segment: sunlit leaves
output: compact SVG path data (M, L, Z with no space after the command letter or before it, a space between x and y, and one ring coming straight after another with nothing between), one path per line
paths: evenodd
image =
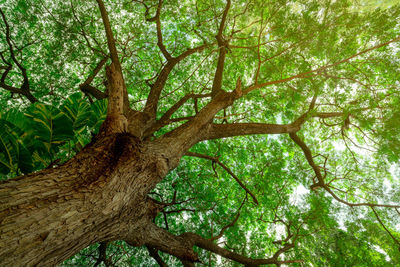
M289 81L261 88L237 100L214 118L213 123L235 123L248 122L290 124L309 110L308 118L298 134L310 148L315 163L338 196L351 202L368 201L376 203L399 202L398 177L390 172L399 161L400 147L399 42L355 56L364 50L398 37L400 9L393 1L361 1L327 0L271 1L257 0L249 1L233 0L223 37L229 44L223 79L223 90L232 92L239 77L244 88L258 83L278 81L303 73L309 73ZM238 252L257 257L271 256L281 247L272 241L285 238L285 222L292 233L298 233L296 247L285 255L285 259L302 257L308 264L341 266L384 266L389 256L387 265L398 264L399 253L369 210L347 210L322 190L311 191L310 187L315 181L315 174L299 148L286 135L227 138L223 140L203 141L190 150L219 158L256 196L260 204L256 206L252 200L227 172L213 161L184 157L178 166L156 188L150 196L160 201L171 202L175 195L178 203L165 209L156 219L156 223L176 234L191 231L208 238L216 234L234 219L242 203L241 215L235 225L226 230L219 244ZM28 104L17 95L1 92L2 115L0 129L0 170L4 175L13 176L44 168L59 160L63 162L79 151L98 132L107 110L106 99L89 104L86 96L74 92L106 54L106 42L98 10L94 2L70 1L10 1L4 7L13 30L13 40L21 49L18 53L28 71L33 93L43 102L24 110ZM218 52L215 37L226 1L164 1L160 18L164 44L173 57L188 49L207 43L204 51L191 55L176 66L169 76L159 102L157 119L187 93L208 93L214 76ZM136 110L142 110L149 91L166 60L158 49L155 24L146 20L155 15L158 0L144 0L149 10L138 1L111 0L106 2L116 40L131 105ZM121 253L124 264L152 264L143 250L117 243L111 244L110 253ZM381 211L383 219L397 238L399 219L394 211ZM96 245L64 264L87 265L94 262L85 254L96 255ZM197 115L191 99L173 114L172 119ZM199 250L203 262L220 266L231 264ZM101 70L91 84L104 91L105 75ZM17 85L22 79L13 69L6 81ZM162 127L153 137L159 137L183 122ZM336 112L342 115L326 118L318 118L318 112ZM5 45L4 36L0 34L0 45L6 59L10 57ZM196 101L198 111L209 102L210 97ZM173 266L178 264L176 259L162 255ZM315 96L317 102L311 111L310 101ZM322 67L350 58L334 67ZM130 250L127 256L118 249ZM19 106L24 113L11 108Z

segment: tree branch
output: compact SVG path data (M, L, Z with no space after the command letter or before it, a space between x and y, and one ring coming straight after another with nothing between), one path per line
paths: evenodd
M177 236L170 233L166 230L157 226L150 222L146 227L147 234L146 236L145 245L177 257L188 266L194 266L193 263L200 261L197 255L193 250L193 246L197 246L204 249L217 254L223 257L248 266L256 266L268 264L278 264L296 262L302 262L299 260L294 260L280 261L274 255L272 258L264 259L253 259L228 250L213 243L213 241L206 239L194 233L187 233ZM125 240L130 243L129 236Z
M28 76L26 70L18 60L16 59L10 35L10 28L2 9L0 7L0 13L4 22L6 30L6 41L8 45L11 58L20 70L22 75L23 79L22 85L18 88L5 84L5 79L12 67L11 63L7 62L1 52L1 56L3 60L8 66L2 76L0 82L0 87L9 91L13 93L17 93L23 95L28 98L28 99L32 104L38 100L30 93L30 86Z
M324 186L325 182L324 183L324 178L321 173L319 166L317 166L314 162L311 150L308 147L304 142L304 141L299 138L297 134L293 132L294 133L289 133L290 138L301 148L305 156L307 161L314 171L315 174L317 178L318 182L312 185L312 189Z
M205 95L197 94L188 94L183 97L177 102L168 110L164 113L162 117L157 121L148 129L146 131L144 135L144 136L148 136L152 134L160 129L167 124L172 121L171 116L183 105L190 99L195 99L207 97L211 96L211 94L203 94Z
M116 66L117 70L121 71L121 67L116 47L114 38L109 19L104 3L102 0L96 0L98 4L100 10L107 39L107 42L110 54L112 61Z
M83 83L79 85L80 90L86 94L88 93L94 97L99 100L102 99L106 98L108 96L107 93L105 93L90 85L90 84L96 76L100 71L108 59L110 57L106 56L98 63L93 71Z
M206 155L189 151L184 154L187 156L196 157L206 159L216 163L219 165L232 176L235 180L252 198L257 205L258 205L258 201L255 196L240 180L233 172L216 157L213 157Z
M393 240L398 245L399 251L400 249L400 241L396 239L390 231L389 231L380 218L374 207L370 207L372 210L375 216L380 224Z
M101 242L99 248L98 247L99 254L98 258L94 266L95 267L99 266L102 262L104 263L106 267L111 266L110 261L107 257L107 253L106 252L108 244L107 242Z
M163 40L161 28L161 24L160 17L163 1L164 0L159 0L158 3L156 14L153 18L147 20L150 21L155 21L156 23L157 38L158 40L157 44L165 58L168 60L172 59L170 54L167 50L163 42Z
M216 139L239 136L261 134L275 134L294 133L300 130L301 126L306 122L308 114L311 110L310 109L293 122L289 124L279 124L257 123L243 123L221 124L212 124L208 132L204 135L202 140L207 140ZM321 118L341 117L346 113L340 112L319 112L310 115L310 117Z
M146 240L144 240L145 245L164 252L177 257L182 260L186 260L191 262L195 262L199 260L198 256L193 250L193 246L190 240L188 240L181 236L176 236L170 233L166 230L157 226L153 223L149 223L146 227ZM127 239L128 243L130 242L129 237Z
M231 124L212 124L208 132L204 137L203 140L207 140L224 138L229 137L249 135L262 134L278 134L294 132L298 131L300 129L297 125L289 124L278 124L256 123L235 123Z
M400 36L398 37L393 39L387 42L383 43L380 44L359 52L344 59L338 61L331 64L328 64L318 68L305 72L286 78L279 80L271 81L263 83L257 84L255 84L245 89L243 93L247 94L254 90L267 86L277 84L284 83L295 79L307 77L310 74L317 73L329 68L331 68L346 62L356 57L377 49L388 45L394 42L400 41Z
M194 244L199 247L217 254L223 257L245 265L246 266L255 266L273 264L279 264L293 262L302 262L301 260L281 261L275 257L264 259L253 259L220 247L212 242L214 241L205 239L198 235L193 233L188 233L181 236L186 236L191 239Z
M159 0L156 13L154 17L147 19L147 21L154 22L156 23L157 39L157 45L165 58L166 58L167 62L162 69L155 82L152 86L144 109L144 113L148 114L150 120L154 121L157 111L157 107L160 96L163 89L168 78L169 74L175 66L177 64L184 59L189 56L197 52L200 52L206 48L209 44L204 44L200 46L194 48L190 48L185 51L177 57L173 57L167 50L163 42L160 17L163 1L164 0ZM145 4L146 12L148 14L149 9Z
M209 45L205 44L195 48L188 49L177 57L171 57L162 69L156 80L153 85L151 85L150 93L149 93L144 110L144 113L148 114L149 118L154 121L156 116L157 111L158 103L162 90L163 90L169 75L172 70L179 62L183 60L187 57L197 52L204 50L204 48Z
M223 227L222 228L217 236L214 236L209 239L212 241L216 240L222 237L225 231L226 230L231 227L236 223L240 216L240 211L244 204L247 199L247 193L246 196L243 200L240 206L237 211L235 218L228 224Z
M128 122L125 116L125 114L129 108L129 104L128 99L125 82L123 77L122 70L118 56L114 38L106 9L102 0L96 0L98 4L101 14L106 34L108 47L112 61L111 65L106 68L106 72L110 88L108 93L109 97L107 115L106 121L102 125L101 131L106 133L115 133L126 132L128 127Z
M231 0L227 0L226 6L224 10L222 18L220 23L218 32L216 36L217 41L219 49L219 55L216 69L213 81L212 90L212 97L215 97L218 92L222 90L222 84L224 65L227 51L227 47L228 43L223 38L223 29L224 31L227 15L231 5Z
M319 188L323 188L326 191L335 199L339 202L351 207L363 206L367 206L372 208L375 207L399 208L400 208L400 205L382 204L368 203L362 202L364 203L351 203L344 200L337 196L331 189L329 185L325 183L324 179L325 177L321 174L320 167L316 165L313 159L312 153L308 146L304 142L304 141L299 138L296 133L290 133L289 135L292 140L300 147L306 157L307 161L312 168L317 178L317 182L312 185L310 189L315 190Z
M158 263L160 267L168 267L168 266L162 259L158 253L158 252L155 248L150 246L146 246L149 252L149 255Z
M230 105L239 97L235 91L229 93L225 92L221 92L204 107L192 119L159 138L159 139L154 142L159 146L164 148L166 157L171 159L171 160L179 158L191 147L202 139L208 130L211 121L217 112Z

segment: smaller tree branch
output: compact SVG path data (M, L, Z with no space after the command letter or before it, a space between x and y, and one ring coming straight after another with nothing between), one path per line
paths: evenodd
M105 93L90 85L90 84L103 67L104 65L107 61L109 57L107 56L106 56L98 63L93 71L83 83L79 85L80 90L86 94L90 94L98 100L106 98L108 96L107 93Z
M304 141L299 138L296 133L290 133L289 135L292 140L300 147L304 154L309 164L312 168L317 178L317 182L312 185L310 189L315 190L319 188L323 188L326 191L335 199L339 202L351 207L363 206L367 206L372 208L375 207L398 208L400 208L400 205L383 204L369 203L365 202L359 203L351 203L340 198L331 190L330 185L325 183L324 178L325 178L320 171L320 167L316 165L313 159L312 153L310 149L304 142Z
M333 63L325 65L321 67L305 72L294 75L290 77L279 80L271 81L268 82L255 84L245 89L244 92L245 95L249 93L254 90L267 86L277 84L284 83L295 79L308 77L310 75L316 73L321 72L329 68L331 68L341 64L349 61L354 58L367 53L369 52L388 45L394 42L396 42L400 41L400 36L397 37L384 43L382 43L359 52L348 57Z
M23 81L19 89L13 86L8 85L5 83L5 79L12 67L11 63L7 62L4 57L0 52L2 60L8 65L2 75L0 82L0 87L9 91L12 93L17 93L23 95L28 98L28 100L32 103L36 102L37 100L31 93L30 87L29 80L26 70L22 65L16 58L13 47L11 39L10 27L6 19L6 17L2 9L0 7L0 13L6 28L6 41L8 45L10 56L12 60L17 66L20 70L23 78Z
M314 162L311 150L308 147L304 142L304 141L300 139L296 133L289 133L290 138L301 148L305 156L307 161L312 168L316 176L318 181L316 184L312 185L312 188L322 187L325 184L324 179L321 173L320 169Z
M223 257L245 265L246 266L255 266L273 264L279 265L280 264L292 262L302 262L302 260L281 261L274 257L265 259L253 259L234 252L230 251L215 244L210 240L205 239L198 235L193 233L188 233L181 236L186 236L192 240L193 240L194 244L199 247L217 254Z
M213 241L218 239L221 238L226 230L231 227L236 223L240 216L240 211L244 204L247 199L247 194L246 192L246 196L243 200L240 206L237 211L235 218L228 224L223 227L222 228L218 235L216 236L211 237L210 240Z
M216 157L213 157L206 155L189 151L184 154L187 156L196 157L206 159L216 163L221 166L224 170L228 172L240 186L241 187L249 194L257 205L258 205L258 201L254 194L249 190L231 170Z
M380 224L393 240L398 246L398 247L400 251L400 241L396 239L390 231L389 231L380 218L374 207L370 207L372 210L375 216Z
M144 112L147 116L147 120L152 124L156 118L157 108L159 100L162 90L163 90L169 75L172 70L176 65L187 57L197 52L203 51L209 44L205 43L197 47L190 48L174 58L164 45L161 24L161 12L163 4L163 0L159 0L157 6L156 14L152 17L145 20L156 23L157 41L157 45L165 58L166 59L166 63L157 77L155 83L151 85L150 91L145 105ZM149 13L150 8L143 2L136 1L144 5L146 12L146 17Z
M155 21L156 23L157 37L158 41L157 44L160 49L160 50L166 59L169 60L171 59L171 55L170 54L167 50L163 42L163 40L161 28L161 24L160 17L163 1L164 0L159 0L158 3L156 14L153 18L147 20L150 21Z
M148 136L152 134L171 122L171 116L182 106L190 99L195 99L207 97L211 96L211 94L203 94L205 95L197 94L188 94L183 97L177 102L168 110L164 113L162 117L157 121L148 129L146 131L144 135L144 136Z
M160 267L168 267L168 266L162 259L158 253L158 252L155 248L150 246L146 246L149 252L149 255L158 263Z
M108 242L101 242L99 248L98 247L99 254L98 258L95 264L94 263L94 267L96 267L98 266L103 262L106 267L111 266L110 261L107 257L107 253L106 252L108 244Z
M149 93L144 110L144 113L148 114L151 120L155 120L158 104L162 90L163 90L166 83L169 75L173 68L180 62L189 56L197 52L200 52L206 48L209 44L205 44L198 47L188 49L177 57L172 57L167 60L167 62L161 71L153 85L151 85L150 93Z

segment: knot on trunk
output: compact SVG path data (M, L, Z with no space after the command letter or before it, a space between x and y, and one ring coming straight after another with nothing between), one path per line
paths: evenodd
M109 166L114 167L119 161L122 157L126 156L130 158L135 157L133 158L138 158L140 153L140 140L136 137L126 132L122 132L124 133L119 133L115 135L115 140L111 149L112 158L111 158Z

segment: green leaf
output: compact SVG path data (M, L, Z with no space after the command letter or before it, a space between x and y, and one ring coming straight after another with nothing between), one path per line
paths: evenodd
M92 117L92 110L89 104L86 102L82 93L75 93L67 98L64 102L60 109L73 123L73 130L77 133L82 133L85 127L89 125L90 118Z
M0 173L7 174L11 171L18 174L19 171L23 173L27 173L31 172L33 168L32 161L32 157L28 149L24 145L19 137L22 135L22 131L18 127L7 121L3 119L0 119Z
M94 128L94 132L97 133L99 130L101 125L105 119L107 114L107 100L105 99L101 100L99 100L95 102L91 105L92 111L92 115L90 119L89 125Z
M25 114L30 120L31 127L33 130L33 135L36 142L35 145L40 154L46 154L51 160L56 151L58 146L70 140L74 137L73 124L72 120L57 108L52 106L39 103L37 103L28 108Z

